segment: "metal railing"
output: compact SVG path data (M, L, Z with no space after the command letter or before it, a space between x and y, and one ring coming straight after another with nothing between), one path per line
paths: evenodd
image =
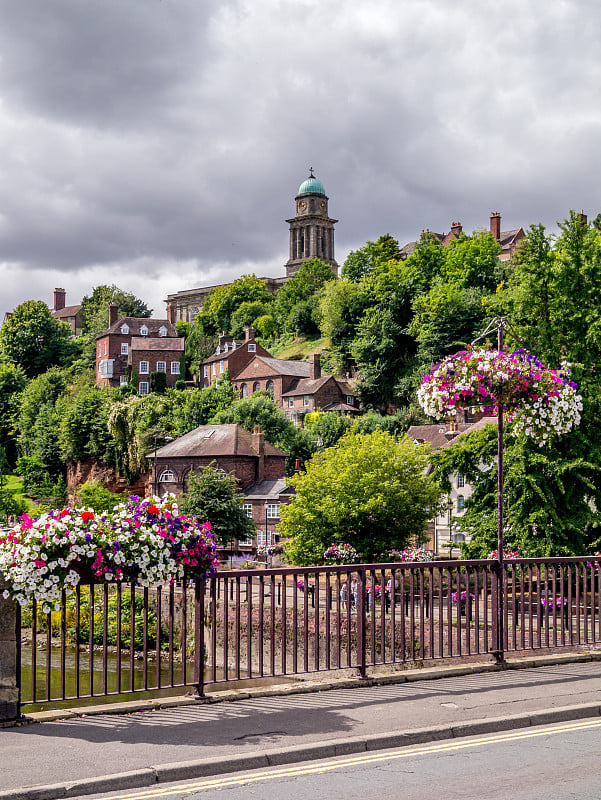
M601 641L601 598L600 565L590 557L578 558L516 559L504 561L500 572L497 561L449 561L230 571L220 572L211 578L155 589L120 583L78 587L73 597L63 597L61 610L43 615L35 604L21 610L21 700L26 705L185 687L203 695L205 686L352 668L364 677L371 666L412 664L487 655L503 660L506 654L558 648L595 646ZM499 590L504 602L499 620Z

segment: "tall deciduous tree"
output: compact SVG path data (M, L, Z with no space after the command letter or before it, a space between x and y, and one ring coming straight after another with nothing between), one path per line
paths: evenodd
M390 261L396 261L400 259L400 251L398 242L389 234L384 234L375 242L367 241L365 245L357 250L349 253L342 268L341 276L353 281L358 281L382 268Z
M213 534L218 542L225 545L236 540L244 540L254 535L255 525L243 509L244 495L240 492L237 480L233 473L227 474L211 465L197 472L190 473L187 490L180 501L180 510L186 514L211 523Z
M284 284L278 293L276 303L277 313L282 323L286 325L293 308L299 303L309 300L313 296L327 283L334 280L335 276L330 265L316 258L302 264L297 273Z
M149 318L152 312L143 301L131 293L123 291L114 285L102 285L94 288L92 295L83 297L81 312L83 333L95 336L107 329L109 321L109 306L113 303L117 305L119 316Z
M70 331L67 325L56 320L44 302L29 300L16 307L0 329L0 350L7 360L20 366L28 377L33 377L43 372L51 366L65 364L77 349L70 339Z
M254 275L245 275L227 285L214 288L210 293L202 308L198 321L206 335L213 335L223 332L231 332L231 315L245 302L257 302L268 306L273 303L274 299L262 280Z
M303 565L322 563L324 550L334 542L342 540L352 545L366 561L382 558L392 549L403 548L411 539L420 540L425 531L428 520L436 513L442 492L433 479L425 474L428 455L428 447L418 446L408 439L397 441L387 433L377 431L371 434L346 434L335 446L315 455L306 465L306 471L294 476L289 481L297 493L290 504L282 509L281 533L288 538L287 554L292 563Z

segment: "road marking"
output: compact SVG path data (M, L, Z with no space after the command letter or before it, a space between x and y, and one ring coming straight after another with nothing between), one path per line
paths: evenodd
M539 730L525 729L476 737L469 737L426 745L406 746L350 756L342 756L321 763L314 762L286 767L272 767L260 772L256 771L223 777L217 777L173 787L150 789L118 796L113 795L111 800L138 800L194 793L211 789L218 789L246 785L263 781L323 773L355 766L436 753L444 753L486 745L513 741L601 727L601 720L593 719L572 723L554 724Z

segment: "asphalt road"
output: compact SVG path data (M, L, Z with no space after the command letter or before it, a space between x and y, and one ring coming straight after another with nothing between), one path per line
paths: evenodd
M343 798L347 800L428 800L441 797L459 797L463 800L567 800L598 800L601 796L601 763L598 756L601 739L601 720L592 719L500 733L356 755L163 785L159 787L94 796L122 800L249 800L279 800L291 798Z

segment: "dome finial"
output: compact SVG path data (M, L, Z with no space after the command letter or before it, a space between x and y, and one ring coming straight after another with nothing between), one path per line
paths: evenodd
M314 167L310 166L310 174L309 178L315 178L314 174L313 173L313 168Z

